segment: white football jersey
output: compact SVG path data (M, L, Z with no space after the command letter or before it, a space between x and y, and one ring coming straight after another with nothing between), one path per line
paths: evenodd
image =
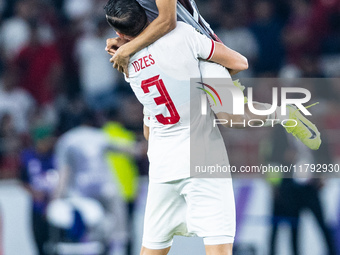
M164 182L186 178L190 176L190 154L190 144L196 148L191 151L201 162L193 162L201 165L214 164L228 164L227 153L219 130L212 125L214 117L209 107L207 116L201 116L201 97L205 93L199 89L190 89L190 78L201 78L199 66L200 59L210 59L214 52L215 46L214 41L199 33L192 27L182 22L178 22L175 29L148 47L138 52L130 59L129 70L129 78L127 79L138 99L150 114L150 130L148 155L150 163L150 181L157 182Z

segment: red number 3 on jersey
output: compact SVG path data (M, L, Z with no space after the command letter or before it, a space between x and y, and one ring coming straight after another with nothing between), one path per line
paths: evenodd
M161 96L154 98L155 104L160 105L165 104L170 114L170 117L165 117L161 114L155 116L158 121L159 122L165 125L178 123L180 119L180 117L175 107L173 102L168 93L162 79L159 79L159 75L153 77L146 80L142 81L141 87L146 94L150 92L149 88L152 86L156 86L157 89Z

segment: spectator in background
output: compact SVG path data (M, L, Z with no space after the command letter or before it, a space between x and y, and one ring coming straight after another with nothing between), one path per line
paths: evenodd
M127 203L133 203L138 189L138 171L135 160L131 155L125 153L117 152L109 152L107 156L111 170L116 179L118 180L119 188L121 195ZM136 134L126 128L122 123L119 116L119 112L113 109L111 109L107 114L107 121L103 127L104 131L113 142L119 143L125 145L130 145L136 143Z
M82 98L78 96L79 97L74 97L67 99L59 110L58 122L57 127L57 135L61 135L73 128L79 124L84 113L87 109L85 103Z
M80 94L79 70L77 62L75 58L75 51L76 43L81 35L82 33L76 26L72 21L65 17L62 18L60 24L60 29L58 30L56 43L60 54L63 70L63 83L61 87L61 92L63 92L66 97L71 97L73 98Z
M54 143L54 139L52 136L52 129L48 126L42 126L34 129L32 133L32 137L34 141L34 146L23 151L21 155L21 179L25 187L32 196L33 199L32 204L32 222L33 232L39 255L49 254L44 247L49 239L49 230L45 212L47 205L51 198L51 195L55 188L58 180L58 175L55 169L54 158L52 150Z
M329 1L321 0L314 0L310 1L312 6L311 20L311 26L313 35L313 39L316 40L317 48L317 52L320 53L320 46L322 42L327 35L331 33L331 20L333 16L339 13L340 9L340 0L327 0Z
M141 104L132 93L131 87L125 86L126 91L121 91L119 95L120 95L119 107L117 109L120 113L121 118L120 119L124 124L125 127L130 130L134 132L138 135L143 136L143 107ZM124 88L123 86L122 89Z
M291 233L291 239L293 254L297 255L298 246L297 239L297 229L298 225L297 221L298 209L298 203L294 197L297 189L291 175L285 174L283 177L281 172L277 174L271 174L268 179L273 189L273 203L272 226L272 230L270 240L270 249L269 254L273 255L277 254L277 240L276 240L280 224L285 223L289 225ZM289 137L285 134L283 134L283 130L280 126L275 126L272 135L272 149L268 159L269 159L270 164L288 166L294 162L295 149L289 146Z
M21 50L29 41L31 37L31 32L29 24L30 22L34 21L38 23L37 29L37 33L40 40L45 43L50 42L53 38L53 33L50 27L46 23L42 23L39 19L39 15L42 10L39 9L39 0L17 0L15 6L15 12L14 16L10 17L9 19L5 20L0 29L0 43L2 46L6 56L9 61L13 60L18 55Z
M283 32L283 40L286 53L286 61L289 63L296 64L304 54L309 53L309 54L313 53L314 54L318 53L321 36L318 33L315 27L313 27L314 22L313 19L313 12L312 5L310 0L291 0L291 4L292 12L287 24L285 26Z
M15 61L15 67L19 70L20 86L26 89L34 98L37 102L39 106L46 110L46 117L51 123L55 121L55 110L53 107L53 103L57 96L58 87L62 84L62 67L59 53L55 44L53 43L45 43L39 39L39 28L37 22L32 22L30 25L30 39L27 45L20 52Z
M35 101L29 93L23 89L18 87L18 73L11 69L6 71L1 79L0 84L0 116L5 113L10 115L12 119L15 130L18 134L24 134L29 132L29 127L32 115L34 111L35 105Z
M0 21L2 18L2 16L5 9L5 4L6 4L4 0L1 0L0 3Z
M130 238L133 236L132 229L134 206L135 200L137 196L138 187L138 178L139 176L137 163L135 158L126 153L116 152L109 152L107 156L108 162L111 170L116 179L118 184L118 188L121 195L126 203L128 207L129 229L129 233L128 250L127 254L131 254L132 250L132 246L133 240ZM120 114L117 110L111 109L107 114L107 121L103 128L104 132L114 141L120 144L131 144L135 143L137 138L135 133L125 128L124 124L121 121ZM147 147L147 143L145 140L145 157L146 155Z
M236 11L228 8L228 9L220 18L220 29L216 31L216 33L224 44L230 48L240 53L245 56L250 64L248 70L243 71L237 75L239 77L252 77L252 68L253 64L257 58L258 54L258 45L256 40L252 32L246 27L242 25L242 21L239 17Z
M94 0L63 0L62 7L61 7L64 15L62 27L62 29L59 34L59 40L58 44L64 61L64 63L67 68L65 71L70 83L66 89L74 95L80 92L81 88L80 89L79 73L80 71L78 54L77 49L77 43L84 35L94 33L95 28L93 10L95 7Z
M119 77L122 75L116 70L112 70L112 66L109 61L109 56L103 49L103 47L106 43L106 39L110 37L108 28L109 27L105 19L99 18L96 21L96 28L95 32L87 34L80 38L77 43L75 50L80 72L80 82L83 95L86 102L90 108L97 111L100 110L107 110L113 107L117 100L115 92Z
M320 196L321 190L325 184L324 180L320 178L320 175L314 175L310 171L303 169L304 173L302 175L298 173L294 175L294 179L297 189L294 195L294 199L297 201L298 209L296 217L297 223L297 232L295 236L297 243L300 243L299 229L298 229L300 222L302 212L307 209L313 214L323 237L323 241L327 248L327 255L337 255L333 234L329 225L327 224ZM294 139L290 141L295 147L297 152L295 159L295 165L301 165L314 163L323 164L331 164L332 162L326 142L321 146L317 153L308 150ZM297 254L300 254L299 247L297 247Z
M207 20L209 20L209 24L214 31L219 28L221 24L221 20L224 14L223 11L223 1L219 0L211 0L209 1L196 1L197 4L199 2L199 6L201 6L200 10L201 12L200 14Z
M277 19L274 12L274 5L272 1L264 0L259 0L254 3L253 11L254 17L254 21L250 24L250 28L256 39L258 47L258 52L257 57L253 63L254 71L256 75L260 75L266 73L277 73L281 66L284 57L283 50L281 42L281 37L282 25Z
M60 180L56 191L55 198L80 197L92 198L100 203L103 207L105 211L105 217L101 224L101 231L104 242L108 249L109 254L123 254L127 241L127 213L125 204L118 191L117 183L110 171L106 157L106 153L111 150L118 151L132 152L132 148L125 147L117 145L117 142L111 141L105 133L100 129L93 127L94 117L92 113L87 111L82 114L80 121L80 125L70 130L60 137L56 146L57 167L60 174ZM84 236L80 235L78 242Z
M63 2L63 9L66 15L72 20L85 20L85 18L87 18L91 16L92 11L94 7L94 0L64 0Z
M322 46L322 53L325 54L340 54L340 0L337 7L336 5L333 13L332 13L328 16L329 20L330 28L330 33L326 35L323 41Z
M3 114L0 118L0 179L9 179L18 178L19 160L19 156L21 145L20 137L16 131L14 127L13 120L10 114Z
M0 34L0 76L2 73L5 65L5 61L4 52L2 48L2 44L1 41L2 39ZM0 1L0 33L1 31L1 26L3 18L4 13L5 11L6 5L5 1L1 0Z
M290 224L291 237L293 254L296 255L302 254L299 247L300 241L299 236L299 232L301 217L301 213L306 209L310 210L315 218L324 238L323 240L327 247L327 254L332 255L336 255L334 238L330 229L326 222L320 198L320 191L324 184L323 180L304 168L302 172L290 173L286 173L282 176L271 176L276 178L270 179L274 185L273 227L272 232L270 246L270 255L277 255L276 246L276 241L278 226L284 222ZM282 134L283 129L280 127L275 127L272 137L273 142L272 147L272 153L270 156L271 165L281 165L286 166L294 163L297 166L306 166L303 164L310 164L314 163L323 164L331 164L331 158L327 146L324 141L319 150L314 154L301 143L292 137ZM282 181L277 178L283 177Z
M325 76L322 71L320 67L320 64L319 57L315 55L311 54L304 54L300 59L298 65L301 71L301 77L310 78L325 78ZM325 93L329 92L329 89L325 88L326 84L325 86L323 86L318 89L320 93ZM317 93L317 95L321 95L319 94Z

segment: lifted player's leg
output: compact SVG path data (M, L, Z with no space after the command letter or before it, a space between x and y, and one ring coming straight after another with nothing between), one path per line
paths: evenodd
M320 133L315 125L300 113L300 112L295 106L289 105L288 104L287 108L289 115L285 118L290 120L285 123L286 127L285 128L287 132L292 134L293 135L309 148L313 150L316 150L320 148L321 142Z

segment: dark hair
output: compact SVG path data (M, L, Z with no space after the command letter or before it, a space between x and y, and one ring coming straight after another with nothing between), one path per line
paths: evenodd
M130 36L137 36L145 27L147 23L147 18L146 14L144 10L139 3L135 0L109 0L107 4L105 5L104 9L107 16L107 20L111 27L112 27L117 31L123 34Z

